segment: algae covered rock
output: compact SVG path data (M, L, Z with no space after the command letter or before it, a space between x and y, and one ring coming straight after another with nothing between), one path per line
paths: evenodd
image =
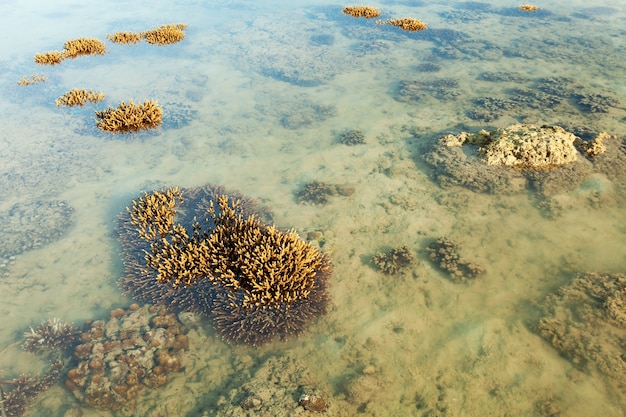
M558 126L540 126L516 124L505 128L501 128L487 134L487 142L478 150L478 155L485 159L488 165L498 165L522 168L543 169L561 166L576 162L579 153L573 144L578 137Z

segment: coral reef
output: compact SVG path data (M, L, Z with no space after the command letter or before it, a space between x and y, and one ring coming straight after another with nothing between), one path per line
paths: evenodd
M533 5L527 4L523 5L520 5L519 8L521 11L532 12L537 11L538 9L538 7Z
M367 6L347 6L342 9L342 13L349 15L353 17L360 17L371 18L378 17L382 14L378 8Z
M424 160L432 166L435 179L441 187L448 187L458 185L465 187L477 192L504 194L517 193L526 188L526 180L520 171L514 170L499 166L488 166L479 160L468 156L459 144L453 145L447 143L446 139L453 135L441 137L432 150L423 155ZM455 137L461 138L462 134Z
M592 272L578 275L572 282L563 286L554 294L548 296L542 306L544 316L538 321L537 332L554 346L558 351L578 368L589 372L598 371L610 377L609 383L613 385L624 395L626 391L625 375L626 367L624 360L626 353L624 342L626 335L626 276L622 274L604 274Z
M32 249L39 248L59 239L72 224L74 210L67 202L57 200L49 201L22 202L9 207L7 211L0 212L0 258L8 258Z
M513 109L517 107L516 103L508 99L489 97L481 97L474 100L475 106L467 112L467 116L474 120L486 122L491 122L503 116L505 111Z
M42 65L49 65L53 66L61 63L64 58L63 52L55 51L47 51L49 52L39 53L34 56L35 63Z
M426 81L410 80L403 80L398 83L397 100L400 101L418 101L423 99L428 95L429 95L441 100L454 99L460 95L459 91L454 91L459 87L458 80L451 78L439 78Z
M457 282L463 282L476 278L483 273L484 268L478 264L462 260L458 252L460 248L458 244L447 238L443 237L438 239L427 246L425 250L428 255L430 260L442 270L448 272L451 278Z
M396 274L402 270L414 264L416 260L415 257L411 251L407 246L400 246L402 247L394 248L386 252L382 252L377 254L372 257L372 261L377 267L380 270L385 274L390 275Z
M351 146L365 143L365 139L364 135L362 131L353 129L340 134L340 142L346 145Z
M46 81L46 77L42 75L32 75L29 77L25 76L16 83L21 86L26 86L36 84L38 84Z
M24 415L28 409L42 393L46 391L58 381L63 367L63 362L59 360L55 360L50 363L48 371L41 376L34 377L23 374L16 378L7 380L0 380L0 415L3 417L20 417Z
M162 110L155 100L146 100L143 104L135 105L131 99L127 105L124 101L116 108L109 107L105 110L95 112L98 119L96 122L97 127L101 130L114 133L127 133L156 128L162 124Z
M392 19L384 21L377 21L376 24L387 25L391 25L399 28L403 30L412 32L421 31L427 29L427 24L417 19L411 18L402 18L400 19Z
M96 93L91 90L87 91L86 89L73 89L62 96L55 102L57 106L65 105L63 106L73 107L78 105L82 107L86 102L97 103L104 99L104 95L102 92Z
M161 46L181 42L185 37L184 30L188 27L184 24L169 24L167 25L163 25L155 29L149 30L141 34L142 38L149 42L147 43Z
M38 353L42 351L57 351L62 352L72 347L77 342L80 330L71 323L61 322L59 319L55 318L42 323L34 329L30 326L30 331L23 333L26 339L22 344L22 349L28 352L34 353Z
M128 310L118 309L111 311L109 321L98 320L93 322L81 336L82 343L74 349L75 365L67 372L65 385L79 401L99 410L133 410L143 387L157 388L166 384L171 373L179 371L182 367L181 353L188 348L188 340L183 331L183 326L174 315L162 307L146 305L142 307L134 303Z
M329 197L340 195L343 196L351 196L354 192L354 187L347 185L334 185L319 181L312 181L304 185L303 189L297 193L297 199L298 203L303 204L324 205L329 203Z
M145 252L144 264L138 264L142 274L153 277L161 284L175 290L200 286L211 295L204 297L196 308L212 318L214 326L223 339L230 342L257 345L276 338L284 338L298 334L314 319L325 313L328 300L326 285L331 272L330 260L316 248L300 239L294 231L281 231L263 222L253 215L246 215L240 203L226 195L215 195L200 218L206 219L206 229L197 221L193 221L191 231L179 222L172 224L170 211L177 208L177 192L164 191L154 204L147 193L130 211L130 224L136 227L137 235L150 243L150 250Z
M429 62L419 64L416 66L416 70L420 72L438 72L441 70L441 66L437 64Z
M131 44L136 44L142 40L143 38L141 33L127 32L117 32L113 34L107 34L106 37L111 42L124 45Z
M189 230L193 230L195 219L205 219L210 206L216 202L217 196L227 194L233 199L241 201L237 209L245 216L254 215L262 219L270 219L269 214L257 206L256 202L237 192L228 192L222 187L209 185L202 187L198 187L179 190L175 188L147 193L134 201L132 209L123 212L119 219L117 229L124 257L125 273L119 284L126 294L141 302L166 306L172 312L190 312L202 314L210 314L210 301L214 296L213 284L207 280L200 280L193 286L175 288L157 283L156 272L146 270L145 253L150 250L150 244L158 237L165 236L170 228L176 223L183 225ZM141 228L137 231L137 219ZM178 209L174 217L174 206ZM131 223L131 213L135 220Z
M545 196L577 188L594 172L601 173L615 179L623 177L623 168L626 162L626 153L618 140L608 140L613 137L604 132L597 135L585 134L589 139L584 140L558 126L538 126L517 124L490 132L484 130L473 134L463 132L458 135L448 135L441 137L433 149L422 156L434 169L435 178L442 186L461 185L478 192L509 193L517 193L529 186L539 193ZM469 144L465 151L460 149ZM505 169L512 166L517 169Z
M610 108L613 108L619 106L619 101L612 97L605 95L600 94L584 93L579 94L575 94L576 99L578 104L589 113L608 113Z
M63 59L70 58L74 59L80 56L89 55L104 55L106 51L106 47L103 42L96 38L80 38L66 41L64 45Z
M136 44L143 40L147 41L150 44L161 46L181 42L185 37L184 31L188 27L184 24L178 23L180 24L170 24L159 26L158 28L139 33L129 32L117 32L113 34L107 34L105 38L114 43L126 45L131 44Z

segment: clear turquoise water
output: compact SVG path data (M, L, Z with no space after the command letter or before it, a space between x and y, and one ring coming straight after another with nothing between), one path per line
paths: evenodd
M430 151L436 138L444 134L502 127L518 122L586 127L591 132L607 131L623 141L625 93L624 2L544 2L537 14L521 14L511 2L381 2L382 18L415 17L428 23L429 29L419 36L341 15L341 5L321 1L296 3L231 1L126 2L110 1L97 3L23 1L0 4L3 40L0 46L0 193L0 207L6 236L28 230L32 236L47 235L32 224L49 225L39 217L50 202L62 201L73 208L71 223L62 236L31 250L28 242L5 246L0 279L0 379L41 372L45 362L20 351L22 332L52 317L77 323L106 317L111 309L132 303L115 285L124 270L113 230L116 217L139 192L172 185L187 187L216 183L258 199L273 210L276 225L306 233L321 230L334 263L331 311L297 340L254 348L225 346L206 325L192 330L184 369L160 390L145 389L133 415L245 415L238 402L243 392L254 390L265 402L258 415L305 415L296 402L302 390L317 391L329 401L328 415L459 416L509 415L616 416L625 414L623 374L617 381L592 368L577 368L534 331L544 299L581 272L624 273L626 257L623 176L592 175L583 185L551 194L563 209L554 219L541 210L541 198L531 191L505 195L477 193L460 186L441 188L422 155ZM164 106L164 126L153 132L127 136L109 136L94 129L93 104L79 109L57 108L54 100L74 87L105 92L104 106L153 98ZM166 47L107 45L107 55L67 60L55 67L35 66L33 54L62 48L65 40L123 31L140 31L179 21L188 25L184 42ZM464 255L486 266L483 278L469 285L455 284L431 265L423 249L432 239L447 235L462 245ZM566 77L559 106L534 101L505 108L489 122L472 117L479 98L513 99L516 87L536 92L545 77ZM28 412L34 415L109 415L79 404L60 383ZM409 246L419 260L406 274L383 276L369 261L374 254L401 245ZM299 205L296 195L305 183L316 180L355 187L352 196L336 196L325 206ZM589 113L574 94L592 94L615 98L606 112ZM363 130L365 145L342 146L338 135L349 129ZM408 79L422 88L412 100L404 100L398 89ZM46 76L46 82L21 88L16 82L34 73ZM33 209L22 216L10 214L16 205ZM425 62L438 65L438 72L423 71ZM489 79L486 73L508 74L508 79ZM441 89L428 87L443 79L449 82Z

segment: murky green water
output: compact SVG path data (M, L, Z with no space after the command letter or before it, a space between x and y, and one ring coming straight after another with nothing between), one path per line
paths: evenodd
M45 357L22 352L23 332L52 317L78 324L108 318L110 310L132 304L116 285L124 270L114 230L116 217L139 193L167 186L196 187L211 183L239 191L270 207L277 227L296 229L303 238L314 237L334 263L330 311L298 338L257 348L225 345L202 320L189 328L189 350L165 387L142 389L132 410L98 411L80 402L65 388L65 376L27 410L26 415L263 416L315 414L298 405L300 395L316 393L327 401L326 415L416 416L622 416L626 411L624 293L617 289L611 301L571 291L575 279L586 273L623 275L626 264L624 123L626 119L624 2L543 2L535 13L522 13L513 2L400 1L379 3L383 20L412 16L429 24L426 32L412 33L343 15L339 4L226 1L48 3L34 0L2 3L0 127L0 315L0 380L39 374L47 368ZM612 136L604 159L546 178L530 175L510 184L484 175L461 160L448 160L448 167L433 166L432 153L441 135L502 128L515 123L559 125L587 139L604 130ZM157 100L164 109L163 127L146 133L114 136L97 130L93 111L129 101ZM462 259L482 266L484 274L460 284L430 261L424 248L442 236L456 243ZM166 46L111 44L104 35L121 31L141 31L172 23L188 24L184 41ZM65 40L94 36L106 42L107 54L67 60L56 66L36 66L34 54L63 48ZM416 261L398 274L386 275L372 261L373 255L406 245ZM74 87L105 92L105 102L72 109L56 106L54 101ZM301 204L298 193L313 180L339 187L326 204ZM540 333L538 324L543 316L564 324L561 353ZM351 146L341 142L343 132L361 130L365 142ZM22 87L16 82L32 75L45 76L46 82ZM252 396L262 401L255 411L240 405ZM13 386L0 381L6 397Z

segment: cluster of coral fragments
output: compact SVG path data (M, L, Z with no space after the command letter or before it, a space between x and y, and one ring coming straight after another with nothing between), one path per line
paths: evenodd
M128 103L123 101L119 106L95 111L96 118L96 125L101 131L113 133L132 133L156 128L162 124L163 112L156 100L146 100L142 103L136 105L131 98ZM164 25L157 28L138 33L132 32L119 32L112 34L107 34L106 38L111 42L124 45L133 44L145 41L149 44L161 46L177 43L184 39L187 26L181 23ZM67 59L74 59L81 56L94 55L104 55L107 51L105 43L96 38L81 38L66 41L62 51L49 51L35 55L34 60L36 64L54 66ZM56 100L56 105L69 107L82 106L88 103L99 103L105 99L104 93L90 90L74 88ZM21 87L40 83L46 81L45 76L33 75L29 77L23 77L18 83Z
M184 368L184 352L189 349L186 326L181 321L181 313L203 318L212 324L217 334L228 343L258 346L273 340L282 340L298 335L311 323L326 312L329 298L326 284L333 270L329 257L315 246L301 239L294 230L279 230L269 220L270 215L252 200L236 192L230 194L222 187L210 185L189 189L170 188L146 193L136 198L120 216L117 229L125 264L125 274L118 284L137 302L126 309L118 308L110 312L108 320L87 321L82 329L71 323L49 320L25 333L22 349L49 359L49 371L38 377L22 375L15 379L0 381L0 410L3 416L21 416L36 397L60 380L79 402L101 410L133 410L143 391L165 386L170 375Z

